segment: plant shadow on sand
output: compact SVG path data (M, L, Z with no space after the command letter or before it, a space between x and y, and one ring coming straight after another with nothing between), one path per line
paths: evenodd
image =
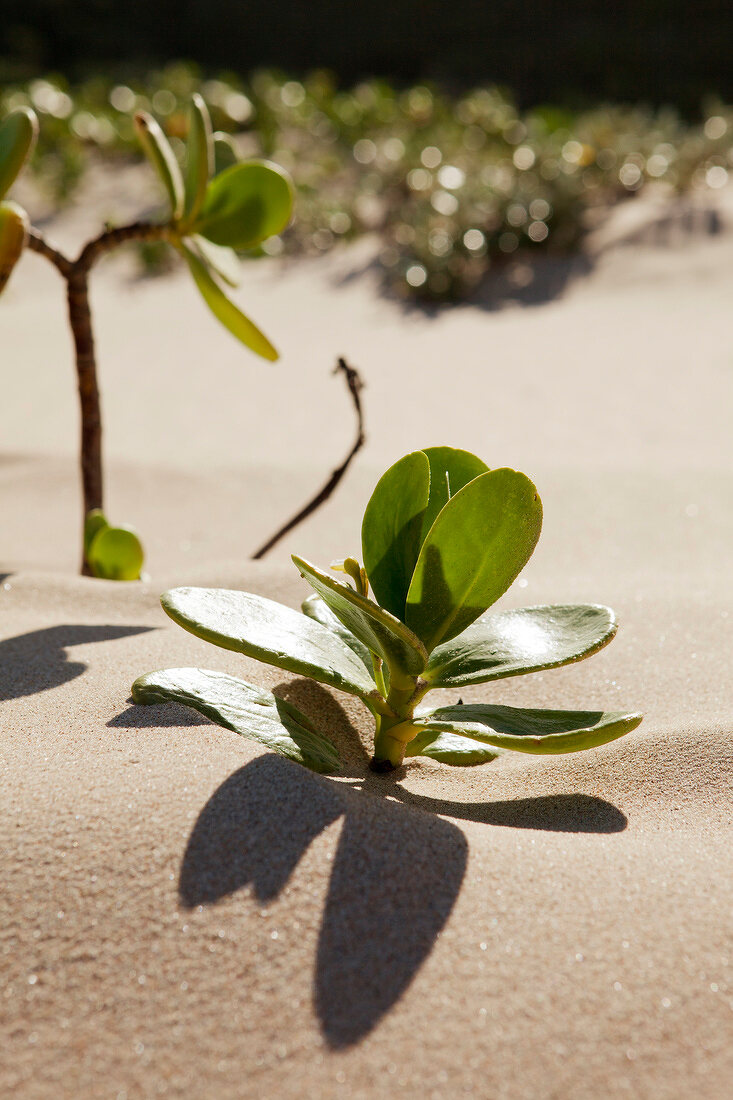
M467 866L468 846L462 830L438 814L492 825L560 831L609 833L622 831L628 822L619 809L599 798L576 794L467 805L418 795L367 771L368 755L343 710L328 692L312 681L294 681L274 689L326 724L343 760L342 782L335 782L272 753L260 756L231 775L214 793L200 813L188 841L180 872L179 895L185 908L214 903L249 884L261 903L277 897L312 841L331 823L343 819L319 936L314 981L314 1004L326 1040L333 1049L349 1047L367 1035L402 995L429 954L458 897Z
M148 632L154 628L146 626L90 625L64 624L33 631L0 641L0 666L3 670L3 680L0 686L0 700L20 698L58 687L83 674L88 667L84 662L69 660L66 649L74 646L109 641Z

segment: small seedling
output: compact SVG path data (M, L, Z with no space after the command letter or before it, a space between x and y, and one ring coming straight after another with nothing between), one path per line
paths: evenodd
M618 627L612 610L598 605L541 606L487 613L522 571L533 551L541 530L542 508L535 486L524 474L508 469L489 470L479 458L465 451L440 446L410 453L385 472L369 500L362 523L362 564L350 557L332 567L344 572L352 583L345 583L295 555L292 561L315 591L302 603L303 614L269 600L246 592L180 587L162 595L162 607L175 622L204 640L360 697L375 717L373 771L390 772L401 765L405 757L426 756L453 765L481 765L507 750L538 754L573 752L607 743L637 727L642 715L618 712L521 709L494 704L457 703L430 709L422 704L430 689L459 688L568 664L594 654L611 641ZM149 673L136 680L131 691L137 703L177 702L193 708L219 724L320 772L336 772L340 763L333 743L290 703L238 678L204 669L180 668Z
M135 116L135 124L142 147L161 179L169 204L168 217L159 224L140 222L106 230L86 244L74 261L49 244L38 230L30 226L27 213L14 202L0 201L0 293L27 246L53 263L67 283L69 321L74 339L82 422L81 463L85 518L103 508L102 423L88 287L89 272L98 258L126 241L165 242L174 247L186 262L199 292L216 318L243 344L266 360L275 360L279 355L268 339L228 296L222 284L237 285L240 277L237 251L249 251L288 225L293 206L293 188L289 175L272 163L259 160L239 162L229 141L214 134L204 99L195 94L191 100L186 161L183 172L172 148L156 120L144 111ZM39 130L35 113L25 106L10 113L0 126L0 200L6 195L32 151ZM102 542L106 549L102 559L95 559L84 544L83 573L108 576L131 571L131 540L108 532ZM111 567L108 552L114 543L115 566Z
M127 526L111 526L102 511L98 509L87 514L84 531L84 550L85 560L92 576L104 579L129 581L140 579L144 558L144 551L136 530Z

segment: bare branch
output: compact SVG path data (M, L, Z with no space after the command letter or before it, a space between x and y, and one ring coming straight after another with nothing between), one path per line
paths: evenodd
M339 358L333 374L343 371L356 413L357 423L357 431L356 440L343 463L333 471L330 478L320 491L295 515L263 544L252 556L252 560L258 560L264 557L282 538L310 515L328 499L344 475L351 462L365 441L363 413L360 396L363 386L363 382L357 370L349 366L343 358Z
M74 264L58 250L49 244L37 229L31 228L29 232L27 247L31 250L43 256L53 264L64 278L68 280Z

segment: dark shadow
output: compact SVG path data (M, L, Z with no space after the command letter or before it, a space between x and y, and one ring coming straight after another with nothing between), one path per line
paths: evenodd
M0 573L0 584L1 584L14 574L11 573Z
M147 705L143 706L137 705L130 699L130 705L128 709L117 715L106 724L108 728L118 728L141 729L172 727L184 727L206 725L212 725L209 719L185 707L172 703Z
M457 306L481 309L488 312L498 311L511 306L535 307L544 305L562 296L574 282L586 276L594 269L596 259L584 252L556 255L540 255L524 252L502 259L496 258L477 286L455 301L450 299L440 300L400 296L394 289L392 273L384 270L378 258L374 257L333 279L334 285L345 286L370 274L379 279L382 293L406 314L418 314L429 319L439 318L446 310Z
M349 1047L367 1035L404 992L429 954L457 899L467 865L467 841L459 828L439 814L495 826L563 832L610 833L622 831L628 822L622 812L605 800L585 794L563 794L476 804L449 801L415 794L395 782L407 772L402 768L390 780L367 771L368 753L342 708L328 691L312 681L296 679L274 690L327 726L353 784L337 783L273 754L263 755L231 775L214 793L201 812L186 847L179 878L179 895L185 907L214 903L248 885L261 903L274 899L286 885L303 854L324 829L343 818L319 935L314 983L314 1003L326 1039L333 1049Z
M314 988L315 1006L327 1041L332 1048L345 1048L364 1037L401 996L427 957L456 900L466 868L467 843L459 828L441 818L334 783L272 753L255 759L226 780L201 811L186 848L178 884L182 903L188 907L214 902L249 884L260 901L271 900L282 890L306 849L324 828L340 818L344 818L319 937Z
M342 707L322 685L303 679L279 684L274 693L312 716L318 728L325 728L340 754L344 782L335 782L271 752L258 757L226 779L202 808L188 841L181 865L178 888L181 904L187 908L213 904L248 885L259 902L269 902L281 893L307 849L326 828L342 820L319 936L314 982L314 1003L326 1040L334 1050L351 1046L368 1034L402 995L429 954L458 897L467 866L468 846L462 830L442 815L492 826L562 832L607 833L623 831L628 821L613 804L590 795L572 793L483 803L463 803L425 796L404 789L399 781L420 763L417 759L387 778L368 771L369 753ZM160 724L161 707L132 707L110 722L110 726L147 727ZM171 724L181 725L182 707L171 706Z
M143 626L118 626L106 625L94 626L65 624L35 631L0 641L0 667L2 674L0 685L0 700L23 697L57 687L81 675L87 667L84 663L69 661L65 649L76 645L113 640L146 632L154 628Z
M628 824L627 816L613 804L599 797L580 793L550 795L483 803L463 803L425 797L398 788L398 796L403 803L426 811L487 825L561 832L609 834L624 831Z

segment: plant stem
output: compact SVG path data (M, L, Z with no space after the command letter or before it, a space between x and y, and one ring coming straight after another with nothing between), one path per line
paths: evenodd
M429 685L419 677L407 677L403 682L391 683L387 701L393 716L381 715L377 716L374 746L374 754L370 763L371 770L380 773L390 772L401 766L404 760L406 746L416 735L417 731L412 724L415 708L429 689Z
M80 457L83 497L82 529L88 511L104 507L104 495L102 453L102 427L100 401L88 285L89 272L99 258L121 244L134 240L159 240L168 238L169 230L168 226L138 222L114 229L107 229L86 244L76 260L71 260L47 242L38 229L32 228L29 235L28 247L52 262L67 283L68 316L74 342L81 418L81 440ZM90 570L82 552L81 573L90 576Z
M331 476L321 490L297 513L265 542L252 556L252 560L258 560L264 557L282 538L311 514L328 499L344 475L350 463L365 442L363 415L360 397L360 392L363 387L362 379L356 370L348 365L343 358L339 358L333 374L343 371L356 413L357 427L356 439L344 462L332 472Z

